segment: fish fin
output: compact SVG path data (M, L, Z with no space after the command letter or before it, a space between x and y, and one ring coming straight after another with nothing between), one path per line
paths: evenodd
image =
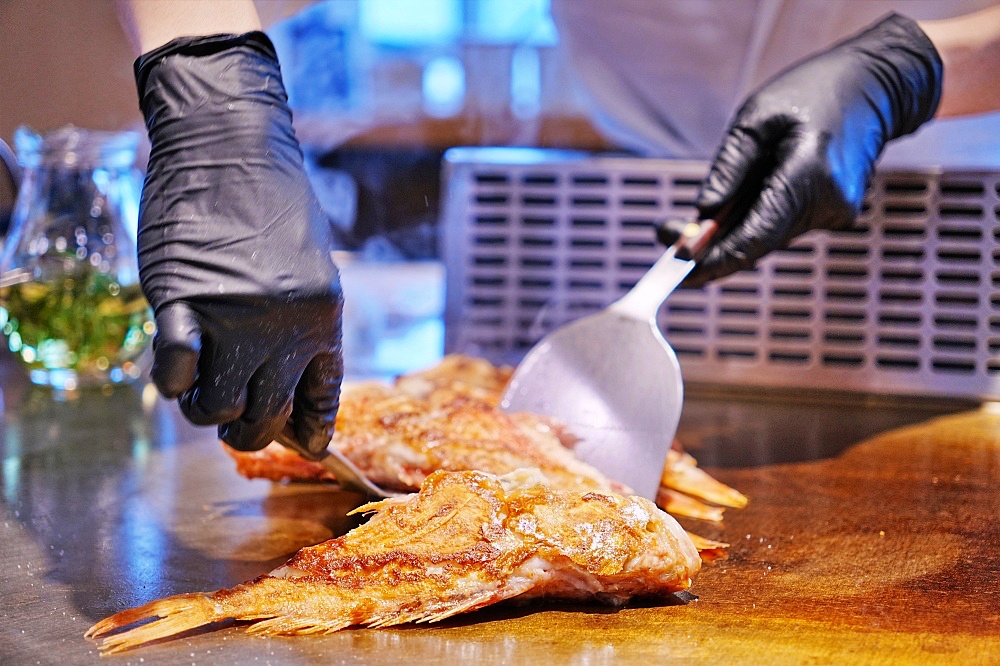
M687 532L698 551L699 555L703 561L709 562L727 557L727 549L730 544L709 539L690 532Z
M495 593L475 595L461 603L437 612L426 614L412 621L419 623L432 623L440 621L461 613L467 612L502 599Z
M533 586L527 582L522 585L505 586L501 589L490 589L469 597L455 597L448 599L427 600L421 607L403 612L386 611L369 618L362 623L371 628L379 628L410 623L432 623L494 603L519 595Z
M668 458L661 477L661 487L675 490L713 504L739 509L747 506L748 498L737 490L719 481L697 466L697 462L691 455L671 450L668 454Z
M379 511L383 506L384 499L379 501L371 502L366 503L355 508L345 514L349 516Z
M386 612L368 619L364 624L370 628L382 628L411 623L432 623L486 604L496 599L496 594L481 594L458 603L439 601L431 604L427 607L403 613Z
M529 580L525 579L521 583L504 585L497 589L488 590L459 602L448 605L437 611L429 611L421 616L411 620L420 623L431 623L440 621L455 615L475 610L481 607L515 597L531 589L535 584Z
M410 493L400 495L366 503L351 510L346 515L350 516L360 514L377 512L393 505L405 503Z
M116 653L209 624L226 619L211 597L205 594L193 593L178 595L151 602L139 607L122 611L95 624L84 635L89 638L103 638L99 646L102 655ZM107 634L140 621L155 618L152 622L109 636Z
M694 518L717 523L722 522L724 508L706 503L696 498L673 489L661 485L656 498L656 504L666 512L676 517Z
M370 628L380 628L414 622L418 621L424 614L423 610L422 611L400 614L386 613L369 619L364 624Z
M327 634L347 628L353 624L350 618L341 617L325 618L306 617L291 615L285 615L263 620L246 628L248 634L271 635L294 635Z

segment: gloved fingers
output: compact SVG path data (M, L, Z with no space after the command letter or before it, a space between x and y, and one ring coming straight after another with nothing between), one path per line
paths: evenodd
M264 364L250 378L246 388L246 407L239 416L219 427L219 437L230 446L238 450L249 451L258 450L268 445L283 428L291 413L294 389L302 372L302 367L290 367L288 363L272 361Z
M684 286L689 287L700 287L710 282L739 271L752 268L755 262L746 255L740 254L738 250L721 243L710 248L685 279Z
M764 180L762 187L744 215L731 219L729 232L712 246L696 266L685 282L688 286L698 286L741 270L752 268L761 257L786 245L791 239L796 222L800 219L807 200L809 189L815 185L806 170L801 168L802 160L790 159Z
M297 387L293 404L293 418L297 439L311 452L317 453L327 447L334 432L343 375L343 362L341 352L322 353L312 359L302 376Z
M183 302L174 302L157 311L155 318L157 328L153 344L153 363L151 371L151 377L156 387L163 396L169 399L175 398L192 387L196 381L199 358L201 350L201 328L196 313Z
M244 357L236 351L224 351L212 336L206 336L203 341L203 347L199 365L199 378L197 383L190 389L182 394L178 401L182 412L194 425L216 425L233 421L242 415L247 405L247 385L254 368L258 366L252 359Z
M696 200L696 205L701 219L714 219L719 222L724 233L726 229L725 220L717 219L722 209L732 205L737 199L746 183L761 179L753 177L764 167L766 149L757 133L749 131L741 125L737 124L731 127L719 148L702 185Z

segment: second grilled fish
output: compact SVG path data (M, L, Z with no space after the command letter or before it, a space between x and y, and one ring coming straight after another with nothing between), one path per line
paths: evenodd
M100 647L104 653L117 652L230 618L256 622L247 629L252 633L278 635L328 633L356 625L381 627L411 622L432 622L508 599L596 600L619 605L638 595L662 598L689 587L702 562L694 545L674 519L644 498L597 492L555 490L537 470L520 470L502 477L480 472L436 472L425 480L419 493L361 506L358 511L377 512L367 523L336 539L300 551L283 566L248 583L211 593L182 594L121 612L94 625L86 635L105 638ZM153 617L159 619L114 635L117 630Z

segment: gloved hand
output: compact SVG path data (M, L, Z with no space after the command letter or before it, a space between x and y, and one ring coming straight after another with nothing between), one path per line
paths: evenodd
M307 180L273 45L263 33L177 39L137 59L135 69L138 92L152 147L141 200L138 242L140 281L157 319L152 379L164 397L177 398L185 416L197 425L219 424L219 436L235 449L256 450L267 445L292 415L297 440L313 453L326 448L333 431L342 379L341 332L342 297L337 269L332 259L332 229Z
M870 28L782 72L749 96L737 114L719 149L696 202L700 217L716 219L721 227L713 243L686 282L695 286L751 266L766 253L785 246L794 238L811 229L842 229L850 227L858 215L878 157L888 141L913 132L936 113L942 82L942 62L932 43L912 20L892 14ZM669 244L673 240L667 231L660 239Z

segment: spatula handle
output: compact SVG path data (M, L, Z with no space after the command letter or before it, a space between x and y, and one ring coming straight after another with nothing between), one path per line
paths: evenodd
M718 227L714 220L685 222L679 230L679 238L640 279L632 289L608 308L622 315L643 320L653 320L663 302L685 278L695 265L695 259L699 257Z
M719 227L718 223L714 220L707 220L695 221L675 219L664 221L663 227L676 237L676 241L672 244L676 245L676 258L683 260L692 260L696 261L701 258L703 252Z

